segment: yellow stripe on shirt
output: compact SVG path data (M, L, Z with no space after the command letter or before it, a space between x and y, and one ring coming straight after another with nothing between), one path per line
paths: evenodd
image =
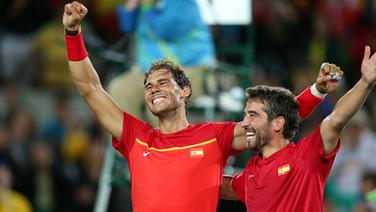
M137 138L136 137L136 142L142 145L147 147L147 149L162 152L172 151L176 150L189 149L189 148L201 146L209 144L217 141L216 138L210 139L210 140L195 144L186 146L178 147L174 147L162 149L157 148L153 147L149 147L148 144L142 141Z

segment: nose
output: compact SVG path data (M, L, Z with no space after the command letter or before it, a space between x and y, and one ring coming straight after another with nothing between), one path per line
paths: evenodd
M246 129L250 128L251 124L250 123L250 119L246 118L245 117L241 123L241 127L245 129Z
M156 85L152 85L151 88L151 92L154 93L161 91L160 90L158 86Z

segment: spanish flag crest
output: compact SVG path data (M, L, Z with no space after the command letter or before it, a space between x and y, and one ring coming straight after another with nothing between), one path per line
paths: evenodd
M278 176L286 174L290 171L290 165L288 164L286 164L278 168Z
M203 148L193 148L195 149L191 149L190 152L190 156L193 157L204 157L204 152Z

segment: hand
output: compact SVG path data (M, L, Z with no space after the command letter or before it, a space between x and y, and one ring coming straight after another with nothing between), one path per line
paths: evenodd
M74 1L71 3L66 4L64 9L65 9L63 16L63 24L65 28L71 31L79 30L80 28L80 23L81 21L87 13L88 12L87 8L78 2Z
M363 80L371 86L374 86L376 81L376 53L375 53L370 57L371 50L369 46L366 46L365 48L363 60L361 66L361 72L362 74L361 79Z
M319 92L323 94L329 93L335 90L338 86L339 82L343 75L343 73L340 68L334 64L327 63L323 63L320 68L319 74L316 80L316 86Z

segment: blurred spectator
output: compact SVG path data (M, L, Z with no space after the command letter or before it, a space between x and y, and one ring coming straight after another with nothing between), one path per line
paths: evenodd
M13 177L11 171L7 166L6 164L1 161L0 164L0 212L29 212L33 211L31 207L31 205L27 198L26 198L21 194L17 192L12 189L12 179Z
M56 161L51 144L47 141L42 139L38 139L31 144L29 150L29 156L31 167L25 180L23 190L32 202L33 208L36 211L46 212L59 211L64 211L63 209L69 208L70 192L69 192L72 187L64 178L64 177L56 166Z
M41 131L43 137L48 139L52 144L56 150L59 149L63 141L67 131L68 124L71 118L71 112L69 106L70 97L69 93L65 92L56 92L52 99L54 112L51 118L48 119L43 125Z
M362 57L359 55L363 54L362 46L366 45L370 45L372 49L376 47L376 40L375 36L376 32L376 14L375 16L376 8L376 1L366 1L362 4L364 4L364 9L363 13L360 13L360 16L355 24L356 28L351 32L351 36L349 37L349 41L348 46L351 50L352 58L352 62L354 65L354 67L359 67L362 61ZM360 73L354 73L354 78L360 77ZM355 83L355 79L351 79L351 83Z
M79 120L72 117L67 124L67 130L64 137L63 142L60 147L64 160L78 162L82 160L85 155L84 153L87 149L89 146L89 136L87 131L82 125Z
M281 86L285 86L290 87L290 78L289 71L293 64L302 59L302 52L301 47L303 46L304 38L307 37L307 31L301 24L298 14L291 1L284 0L280 1L266 0L255 0L253 5L254 5L255 40L255 60L264 68L268 75L277 76Z
M75 202L76 208L80 211L93 211L94 202L96 198L96 193L100 175L103 163L105 151L106 142L102 139L97 137L92 137L90 144L84 152L83 157L81 163L81 168L82 172L80 182L75 191Z
M333 35L337 39L343 41L347 39L350 33L358 28L358 23L361 18L364 9L367 3L362 1L354 0L320 0L313 3L315 4L313 9L317 12L325 14L328 19L329 20Z
M18 167L22 170L27 170L30 164L28 158L28 149L36 134L35 121L31 113L24 111L19 111L12 117L11 124L11 133L12 138L11 145L11 154Z
M0 161L1 161L7 164L8 166L12 171L12 173L16 174L17 175L15 172L17 168L15 162L12 157L11 154L10 148L11 144L11 135L10 131L8 127L4 125L0 125Z
M110 93L118 104L132 115L145 120L143 96L138 94L143 93L144 88L142 83L144 78L144 72L146 72L151 62L158 59L169 58L179 63L186 69L188 77L191 79L193 92L192 101L196 97L203 93L203 85L204 73L207 65L212 65L215 61L215 55L213 42L209 28L203 22L197 4L195 0L175 1L177 0L128 0L122 5L118 7L118 11L120 27L124 32L133 34L136 48L135 63L131 69L118 76L110 83L109 87ZM154 120L149 115L149 119Z
M3 96L4 111L1 115L0 121L2 121L6 124L10 124L11 120L18 110L20 110L23 105L19 94L19 89L16 84L12 81L7 81L9 82L6 82L3 88L4 93Z
M335 206L344 210L353 208L360 202L362 195L362 177L365 172L370 171L376 171L376 134L367 127L367 116L363 110L360 110L350 121L344 133L340 149L335 160L332 173L328 181L327 190L327 198L331 200Z
M361 200L359 204L357 206L355 210L357 212L368 212L376 211L376 202L371 200L367 198L367 194L371 192L376 190L376 172L374 171L372 172L367 172L362 176L361 193Z
M60 12L55 12L54 18L50 21L42 26L35 34L34 40L33 51L34 63L37 63L35 68L37 71L36 83L40 86L47 86L51 88L60 89L73 89L73 85L72 80L69 74L68 65L65 60L66 58L65 43L64 38L61 34L60 19L61 13L61 9L63 9L63 5L59 5L59 11L55 8L52 9Z
M49 0L2 0L0 10L1 12L0 23L2 27L0 33L1 34L0 39L0 79L11 80L24 85L30 84L32 76L32 70L30 58L33 44L33 34L38 28L43 23L49 19Z
M335 39L333 33L333 27L330 23L326 14L318 12L313 15L312 32L312 36L309 41L308 45L308 49L307 56L309 66L305 73L307 78L307 75L309 79L316 79L316 67L319 67L323 61L327 62L329 61L338 65L345 71L345 78L350 70L348 63L349 59L349 56L343 43Z
M90 13L88 14L90 21L91 25L92 25L95 32L99 37L101 39L106 43L112 43L121 37L121 33L118 26L118 21L116 13L116 9L118 5L122 3L125 0L105 0L107 1L99 0L89 0L91 1L86 1L89 8Z

